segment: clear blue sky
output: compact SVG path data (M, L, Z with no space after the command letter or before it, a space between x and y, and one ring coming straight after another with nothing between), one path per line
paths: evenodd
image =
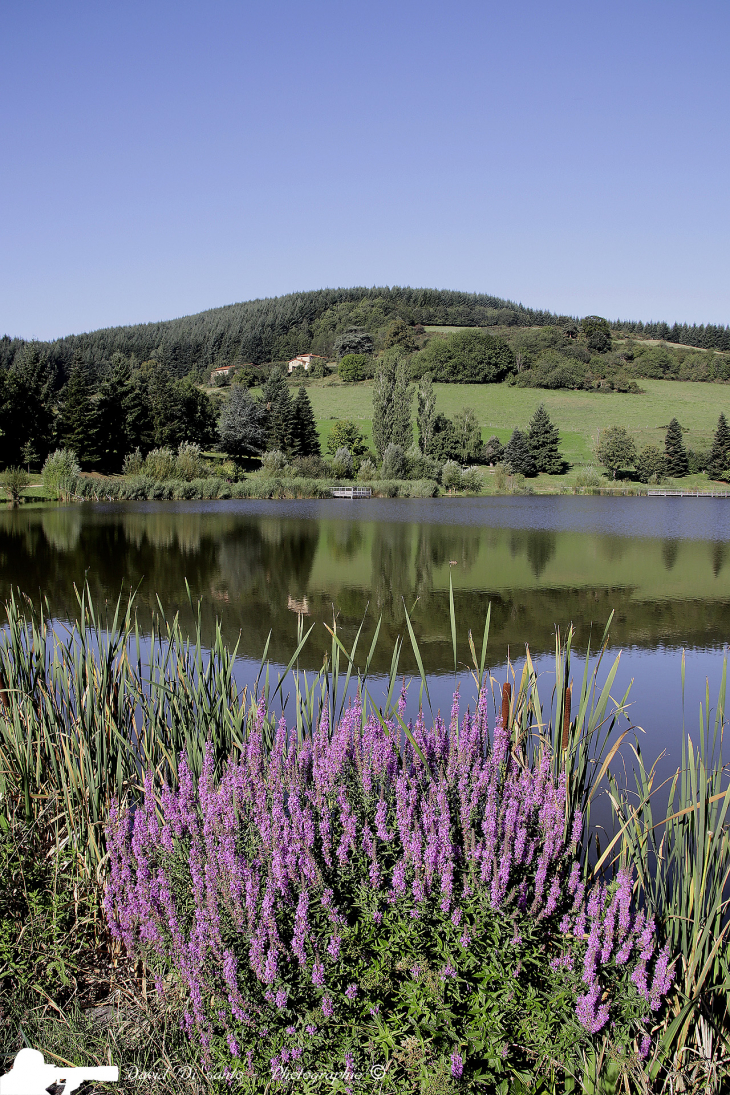
M0 333L45 338L116 324L169 318L240 300L326 286L393 284L483 291L568 314L730 323L729 3L725 0L603 0L450 0L370 0L366 3L277 0L144 1L6 0L0 6L0 137Z

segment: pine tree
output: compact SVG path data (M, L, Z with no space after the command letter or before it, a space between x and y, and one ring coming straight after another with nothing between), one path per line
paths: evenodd
M61 398L61 408L57 430L61 446L74 452L81 468L91 467L98 459L96 448L96 413L89 394L89 380L79 352L75 354L68 381L63 390Z
M665 439L665 455L667 474L672 477L682 477L688 474L688 461L682 438L682 429L677 419L673 418L668 427Z
M564 463L559 450L559 432L557 428L551 421L544 405L540 403L530 421L528 436L533 457L537 471L555 475L562 473Z
M267 451L279 451L290 456L293 452L294 410L288 384L280 369L273 368L265 385L263 401L267 411Z
M218 427L223 451L233 457L258 455L266 448L266 433L264 421L266 414L263 404L253 399L247 389L239 385L234 385L220 415Z
M103 381L97 406L97 451L101 470L105 472L116 472L121 470L124 458L130 449L127 433L127 417L125 407L126 390L130 380L130 372L126 360L122 359L114 362L111 375Z
M293 407L292 449L295 455L302 456L320 456L321 452L317 428L313 410L305 388L303 386L299 388Z
M504 460L509 466L513 474L521 474L527 477L534 477L537 473L535 462L532 452L528 433L515 429L504 451Z
M719 418L707 464L708 475L712 478L717 479L730 467L730 428L723 412Z

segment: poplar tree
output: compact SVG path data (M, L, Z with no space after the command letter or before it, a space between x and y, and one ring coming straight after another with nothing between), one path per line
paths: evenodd
M421 379L417 388L417 423L419 436L418 441L420 451L425 454L429 453L433 432L433 426L436 414L436 398L430 373L426 373Z
M540 403L530 421L528 436L533 457L537 471L555 475L562 473L564 463L559 450L559 432L556 426L552 423L544 405Z
M719 417L718 424L714 435L712 447L708 458L707 471L711 478L718 479L730 466L730 429L725 416L722 412Z
M672 477L682 477L688 474L688 460L682 437L682 429L677 419L673 418L670 423L665 438L665 457L667 474Z
M292 451L299 456L320 456L321 452L317 428L313 410L305 388L301 386L293 405Z
M413 394L406 362L397 353L390 351L382 356L376 376L373 394L373 440L381 461L388 444L396 444L406 451L411 447L413 436L413 428L411 418L412 398Z

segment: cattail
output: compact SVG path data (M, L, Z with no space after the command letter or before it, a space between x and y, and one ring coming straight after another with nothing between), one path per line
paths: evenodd
M511 684L507 682L503 684L502 691L502 697L501 716L503 728L508 728L509 724L510 705L511 695Z
M572 684L566 689L564 708L562 743L562 750L567 749L569 741L571 714Z

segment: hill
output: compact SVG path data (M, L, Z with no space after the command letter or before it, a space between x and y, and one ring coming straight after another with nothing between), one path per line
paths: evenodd
M281 361L307 350L330 357L338 337L353 327L371 334L376 350L382 346L388 327L398 318L410 326L517 328L566 327L572 322L571 317L529 308L491 295L446 290L376 287L372 288L324 289L238 303L163 322L113 327L37 345L61 383L68 374L71 361L77 353L92 373L100 374L118 353L133 364L154 358L179 377L196 372L200 377L220 365ZM643 339L658 339L705 349L730 351L730 327L616 321L610 324L612 330ZM5 335L0 341L0 368L11 368L16 355L25 347L25 341Z

